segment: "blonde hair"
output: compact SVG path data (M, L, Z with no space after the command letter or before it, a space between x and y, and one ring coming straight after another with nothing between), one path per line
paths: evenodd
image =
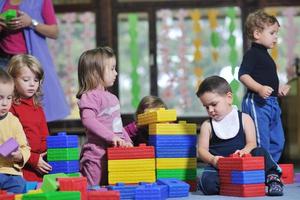
M5 84L7 84L8 83L13 85L14 84L14 80L13 79L6 71L1 68L0 69L0 83Z
M254 41L255 40L254 35L254 31L258 30L256 31L262 32L266 26L270 26L275 24L276 23L277 23L279 27L280 25L278 21L275 16L267 14L267 13L262 10L258 10L258 11L252 13L248 15L248 16L245 23L245 32L248 38L252 41Z
M28 54L19 54L21 55L16 55L12 57L8 64L8 68L7 70L8 72L13 78L15 81L21 74L21 69L25 67L30 68L31 72L35 74L39 81L39 86L35 94L33 95L34 105L37 106L41 105L42 92L42 88L41 87L44 77L44 72L39 61L33 56ZM15 88L15 91L14 102L18 104L20 99L20 95L18 93Z
M157 108L166 108L167 110L167 105L164 103L162 99L156 96L148 95L150 96L147 96L143 97L138 106L136 112L135 116L137 119L137 115L144 113L146 109Z
M94 49L88 50L82 53L79 59L78 66L78 75L79 89L76 95L77 98L80 99L82 94L83 94L88 91L97 88L101 83L103 86L104 78L104 73L110 59L115 57L114 51L109 47L99 47Z

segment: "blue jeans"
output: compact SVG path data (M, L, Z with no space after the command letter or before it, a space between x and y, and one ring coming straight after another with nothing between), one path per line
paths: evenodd
M257 139L258 146L265 148L271 155L274 161L278 162L282 153L284 146L285 141L283 129L281 119L281 110L278 103L277 97L271 96L266 99L262 98L256 94L248 92L245 96L242 103L242 111L250 115L254 121L256 129Z
M24 180L22 176L18 175L16 175L4 174L0 173L0 189L2 190L6 190L7 192L11 192L16 194L23 193L25 189L26 185L26 181Z

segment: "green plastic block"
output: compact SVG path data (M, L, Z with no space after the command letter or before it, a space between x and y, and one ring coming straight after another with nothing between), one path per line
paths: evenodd
M46 192L50 192L55 191L58 189L58 185L56 179L57 178L64 178L69 177L66 174L62 173L59 173L55 174L50 174L44 175L43 180L42 186L41 187L42 191Z
M47 149L47 160L50 161L60 161L75 160L79 160L79 148L59 148L55 149Z
M81 199L81 195L79 191L62 191L60 192L51 192L43 193L29 194L25 194L22 196L22 200L79 200Z
M81 174L78 172L74 172L76 173L71 173L65 174L69 177L81 177Z
M176 178L180 180L195 180L196 178L196 173L197 173L196 169L157 169L156 171L157 175L157 179L162 178Z
M7 22L16 17L17 15L17 14L16 10L10 9L0 14L0 17L4 19L5 21L6 22Z

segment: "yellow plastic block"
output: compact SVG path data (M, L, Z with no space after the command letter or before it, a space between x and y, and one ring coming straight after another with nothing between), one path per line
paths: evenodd
M151 159L134 159L116 160L108 160L108 171L111 172L119 172L138 171L148 171L155 170L155 159L153 158Z
M42 189L38 189L36 190L30 190L26 193L29 194L42 193L43 193Z
M127 172L112 172L108 173L108 176L109 184L115 184L119 182L127 183L136 184L140 182L154 182L156 181L155 170L151 170L153 171L145 171Z
M21 194L17 194L14 196L14 200L22 200L22 196L24 195Z
M192 123L186 123L186 121L179 121L179 123L162 123L150 124L149 127L149 134L152 135L196 135L196 133L197 125Z
M177 118L175 109L170 109L158 108L160 109L151 110L147 110L145 113L141 114L138 115L138 125L145 125L153 123L165 122L169 122L176 121Z
M156 161L156 168L159 169L195 169L197 166L197 162L196 158L157 158Z

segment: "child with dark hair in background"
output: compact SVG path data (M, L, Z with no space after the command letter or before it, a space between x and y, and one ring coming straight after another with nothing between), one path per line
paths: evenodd
M281 120L281 110L278 101L278 96L285 96L288 92L290 88L288 85L279 85L279 81L275 62L269 54L268 49L274 48L277 42L279 27L279 23L275 17L268 14L262 10L258 10L248 16L245 25L245 30L248 37L252 42L251 48L245 53L239 72L239 79L247 88L247 92L244 97L242 104L242 111L250 115L254 121L256 129L257 141L258 146L264 147L271 155L274 161L278 162L284 147L285 138Z
M136 121L134 121L124 127L126 128L125 129L128 133L135 146L137 146L142 143L144 143L148 144L149 133L148 132L148 126L138 126ZM166 104L162 101L162 99L156 96L148 95L150 96L147 96L143 97L138 106L135 115L135 120L137 120L138 115L143 113L148 109L164 108L167 109L167 108Z
M283 195L283 185L280 179L281 175L281 170L277 164L277 163L272 160L269 153L263 148L257 147L256 140L255 127L252 118L247 114L241 112L232 106L233 98L230 86L226 80L218 76L213 76L205 79L200 85L196 94L199 98L208 113L209 117L201 126L200 133L198 140L198 155L202 161L209 165L205 167L197 187L202 190L204 194L210 195L219 194L220 184L218 170L218 162L221 157L227 157L231 154L238 154L242 156L249 153L253 156L263 156L265 160L265 182L268 187L268 195L273 196L279 196Z
M43 174L48 174L53 168L43 159L47 152L46 143L46 138L49 134L47 123L43 108L41 105L42 88L41 87L44 76L44 72L39 61L34 56L27 54L21 54L19 55L13 56L8 64L8 73L14 78L15 86L15 94L12 106L10 110L20 121L22 125L30 146L31 148L31 155L23 170L24 178L28 181L43 181Z
M108 180L107 163L107 159L106 152L107 148L112 146L131 147L132 145L130 138L124 129L122 123L120 109L120 104L118 98L107 90L107 88L113 85L117 75L116 68L116 58L112 49L108 47L101 47L85 51L79 58L78 67L78 72L79 90L76 96L79 100L78 104L80 112L80 117L83 125L86 129L87 142L82 147L80 159L80 171L87 179L89 185L106 185Z
M0 190L5 190L9 192L16 193L23 193L26 183L22 176L22 169L30 156L30 148L28 145L26 137L21 124L17 117L10 113L9 110L12 104L13 99L14 87L14 82L12 77L6 72L2 69L0 69L0 145L1 145L11 138L15 139L19 146L18 151L12 152L10 156L6 157L0 156Z

